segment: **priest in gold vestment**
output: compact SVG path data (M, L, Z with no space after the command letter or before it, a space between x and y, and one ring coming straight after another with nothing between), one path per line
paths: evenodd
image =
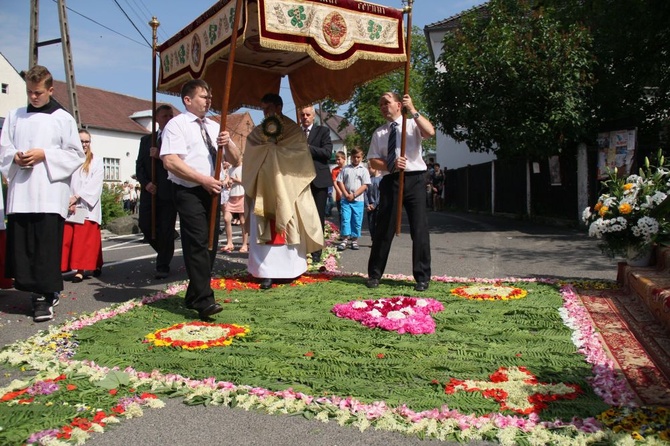
M295 279L307 270L306 254L323 249L324 240L317 209L310 191L310 183L316 174L305 136L299 125L280 113L284 102L278 94L267 94L261 100L265 118L261 125L257 126L248 137L245 151L242 178L250 213L250 237L248 270L255 277L261 279L261 289L271 288L273 279Z

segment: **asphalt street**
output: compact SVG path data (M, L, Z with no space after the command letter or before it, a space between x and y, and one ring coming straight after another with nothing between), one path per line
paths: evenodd
M539 224L519 219L454 212L429 212L432 251L432 270L434 276L501 278L512 277L548 277L562 279L616 279L616 261L603 257L596 246L596 241L587 237L583 228ZM167 407L157 410L146 410L143 417L125 421L103 434L97 434L86 443L95 446L127 444L153 446L206 444L243 446L262 445L313 445L317 446L372 445L388 446L425 444L429 441L390 432L368 430L363 433L352 427L341 427L332 422L326 424L294 416L277 416L220 407L190 407L176 399L167 401ZM170 282L187 280L179 240L170 276L163 280L154 280L155 256L149 245L141 243L141 235L116 235L105 232L103 246L105 265L99 278L90 278L75 284L69 281L73 273L65 274L65 289L54 321L37 324L32 321L28 294L12 290L0 290L0 345L5 345L30 336L52 324L59 324L68 318L162 290ZM411 241L406 224L394 242L386 274L411 274ZM360 239L361 249L357 251L347 250L341 254L340 269L345 272L366 272L370 241L366 234ZM218 252L215 271L246 268L246 254ZM20 375L15 369L1 368L0 387ZM237 249L241 240L238 227L234 227ZM470 445L482 445L487 443L474 442Z

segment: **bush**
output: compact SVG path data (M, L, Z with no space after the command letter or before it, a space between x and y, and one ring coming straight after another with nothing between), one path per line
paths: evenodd
M126 215L126 212L124 212L121 198L122 196L122 190L120 185L104 185L103 188L101 198L102 220L101 226L105 227L107 223L119 217Z

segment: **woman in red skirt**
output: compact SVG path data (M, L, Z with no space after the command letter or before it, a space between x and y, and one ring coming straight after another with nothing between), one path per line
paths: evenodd
M102 158L94 156L91 150L91 136L88 131L81 129L79 134L86 157L85 163L72 175L70 190L71 194L67 218L65 223L61 267L62 272L77 270L72 282L77 283L83 281L85 271L94 271L93 275L97 276L101 273L102 261L101 236L100 227L102 216L100 199L103 185L104 173Z

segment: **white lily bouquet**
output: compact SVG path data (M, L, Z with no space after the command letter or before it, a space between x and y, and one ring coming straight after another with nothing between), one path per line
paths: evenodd
M602 183L604 189L595 206L586 208L583 212L582 219L588 226L589 236L596 237L602 241L599 246L604 253L611 257L627 256L630 250L641 251L651 246L669 234L668 214L670 210L670 164L666 164L660 149L656 160L658 165L651 165L649 158L645 158L644 167L640 168L639 174L632 174L625 178L619 178L617 170L610 171L608 179Z

